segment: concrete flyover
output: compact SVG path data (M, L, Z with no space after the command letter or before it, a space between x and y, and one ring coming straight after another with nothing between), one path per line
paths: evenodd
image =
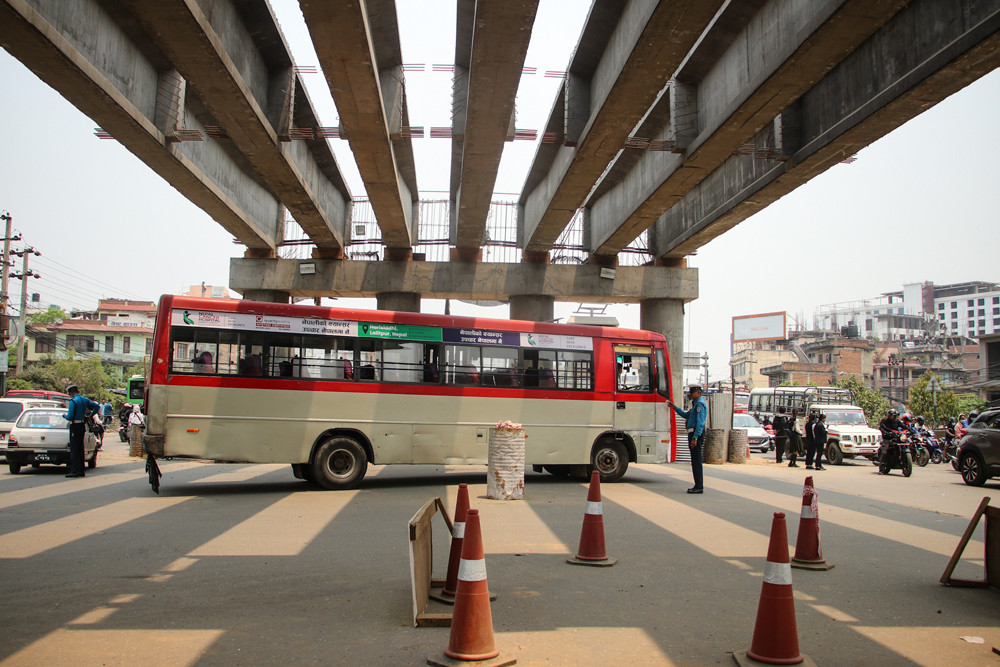
M250 250L272 252L283 239L286 206L321 248L340 249L350 209L350 196L328 144L321 138L288 144L297 123L314 130L316 118L266 0L213 3L211 11L203 11L194 0L158 3L85 0L69 3L4 0L0 4L0 44L167 181L203 209Z
M409 127L398 27L394 0L303 0L300 4L324 73L340 115L341 129L350 145L381 230L383 242L394 257L406 257L414 241L417 217L417 183L410 136L402 130Z

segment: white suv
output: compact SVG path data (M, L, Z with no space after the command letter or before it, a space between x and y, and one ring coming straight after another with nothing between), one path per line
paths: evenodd
M862 407L848 404L818 404L810 407L811 412L822 413L827 416L826 423L828 433L826 451L828 461L832 464L841 464L844 458L852 459L859 456L872 460L876 458L881 442L881 432L868 426Z

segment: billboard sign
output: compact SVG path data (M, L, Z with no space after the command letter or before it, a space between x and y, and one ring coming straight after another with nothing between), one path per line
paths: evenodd
M786 339L786 312L772 313L742 316L736 316L732 318L732 342L768 340Z

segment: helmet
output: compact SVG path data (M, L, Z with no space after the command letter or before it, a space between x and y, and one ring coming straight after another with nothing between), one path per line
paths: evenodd
M957 422L956 418L952 417L948 419L948 425L951 426L955 426Z
M895 419L899 417L899 411L894 408L890 408L887 413L887 417L891 419Z
M970 411L969 415L969 419L970 423L976 419L979 415L978 411L972 410L974 411Z
M909 422L911 419L910 413L906 413L902 415L901 419L905 422Z
M922 425L926 422L923 416L917 416L915 421L919 424Z

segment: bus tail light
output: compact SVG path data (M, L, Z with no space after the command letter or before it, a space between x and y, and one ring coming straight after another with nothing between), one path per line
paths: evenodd
M190 428L186 430L188 431L186 432L193 433L197 433L201 430L197 428Z

